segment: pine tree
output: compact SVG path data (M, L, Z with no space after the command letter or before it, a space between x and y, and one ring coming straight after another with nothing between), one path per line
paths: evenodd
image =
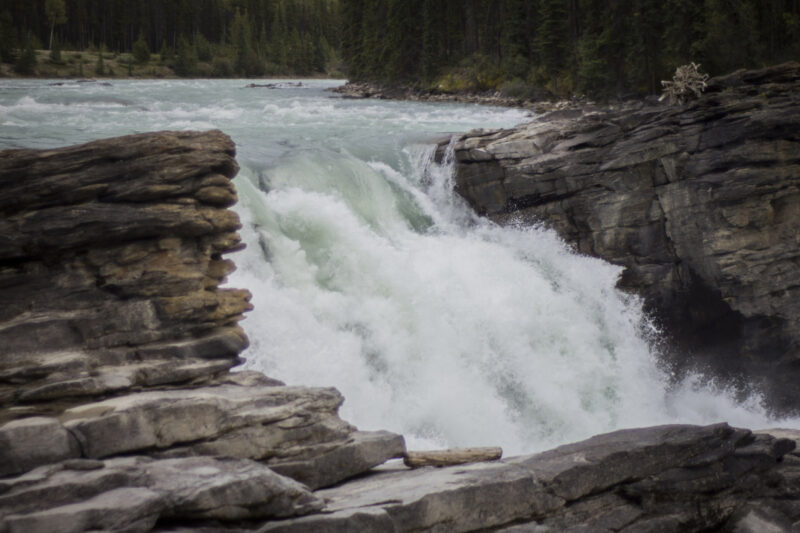
M196 50L193 45L185 38L181 36L175 61L175 65L174 69L176 74L183 77L189 77L195 75L197 72L197 67L198 59Z
M10 62L15 55L13 50L16 48L17 38L17 31L13 23L13 18L10 11L6 10L0 11L0 55L5 62Z
M526 23L526 12L527 4L526 0L507 0L505 4L504 23L502 29L501 45L502 49L502 68L507 79L519 78L524 79L529 69L530 61L528 55L526 39L527 32Z
M231 41L234 48L234 69L237 74L245 76L258 75L263 73L263 64L252 47L252 30L246 11L237 10L231 28Z
M149 62L150 58L150 50L145 39L144 35L141 31L137 40L133 45L132 50L133 57L139 64L145 64Z
M439 53L441 45L440 32L441 28L436 27L434 19L437 8L434 5L434 0L424 0L422 15L423 20L422 47L421 57L422 65L422 73L423 81L427 84L431 83L438 73L439 65Z
M667 76L668 72L662 67L662 58L664 47L662 39L664 32L664 16L662 0L638 0L632 13L635 24L631 24L631 29L628 33L629 37L626 61L628 65L627 71L629 79L626 85L635 87L638 92L653 94L661 91L660 80Z
M14 71L19 74L24 75L29 75L34 74L37 62L36 55L32 42L31 36L28 36L25 44L14 66Z
M63 24L67 21L66 14L66 8L64 0L45 0L44 6L45 14L50 24L50 38L49 49L52 49L54 36L54 29L57 24Z
M702 64L711 74L721 74L739 68L756 66L761 62L762 52L758 34L756 9L750 0L706 0L704 6L705 19L703 27L704 38L696 44Z
M98 52L98 57L97 61L95 65L95 74L99 76L103 76L106 74L103 55L103 47L102 45Z
M541 0L540 5L536 42L537 49L541 67L545 76L553 85L555 90L558 90L558 77L561 71L565 69L567 57L567 38L568 34L567 21L567 12L564 0Z
M61 49L60 44L57 38L52 43L50 52L49 57L51 63L56 64L63 64L61 53Z

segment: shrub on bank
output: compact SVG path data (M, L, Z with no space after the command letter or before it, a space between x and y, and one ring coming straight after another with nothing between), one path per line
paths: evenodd
M14 66L14 70L17 74L26 75L30 75L34 74L37 62L35 50L31 41L28 40L21 53L20 53Z

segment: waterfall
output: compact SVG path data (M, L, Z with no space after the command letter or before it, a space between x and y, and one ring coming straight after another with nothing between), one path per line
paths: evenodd
M573 252L555 233L540 227L502 227L474 215L453 190L452 146L441 165L435 162L433 145L403 146L399 164L362 160L348 153L300 154L259 175L246 171L236 180L243 202L244 234L249 246L238 283L253 289L256 309L244 323L254 343L247 353L248 366L291 383L338 387L347 399L342 414L363 429L388 429L401 432L415 448L502 444L510 454L537 450L618 428L674 422L708 423L724 420L753 427L767 423L758 396L737 404L728 393L701 384L697 375L674 387L658 365L657 330L644 314L639 299L614 288L621 268Z

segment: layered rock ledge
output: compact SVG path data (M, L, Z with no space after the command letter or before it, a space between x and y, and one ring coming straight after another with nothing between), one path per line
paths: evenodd
M237 171L232 141L220 132L167 132L130 136L57 150L0 152L0 298L9 304L0 311L0 533L119 531L129 532L338 531L590 531L595 532L800 531L800 433L786 430L760 434L727 426L669 426L619 431L538 454L468 465L412 469L386 460L406 454L403 437L386 432L362 432L341 420L336 413L344 398L333 388L290 387L256 372L231 372L248 340L237 323L249 307L247 291L219 288L234 265L222 255L240 248L237 215L227 209L237 198L230 180Z
M134 135L55 150L8 150L0 153L0 348L0 499L0 531L149 530L157 521L210 519L227 521L298 515L321 509L323 502L309 491L349 478L404 452L403 437L385 432L360 432L337 416L343 399L336 389L289 387L255 372L230 373L248 340L238 323L249 308L249 291L220 287L235 265L223 255L241 249L239 216L228 208L238 199L231 180L238 170L233 141L218 130L204 133L176 132Z
M644 104L554 112L510 130L473 131L454 140L458 191L475 209L502 224L546 224L580 251L626 267L619 286L644 296L648 308L658 317L676 346L678 370L692 365L725 376L759 382L775 408L784 411L800 411L800 283L800 63L791 63L756 71L741 71L711 80L703 97L682 106Z

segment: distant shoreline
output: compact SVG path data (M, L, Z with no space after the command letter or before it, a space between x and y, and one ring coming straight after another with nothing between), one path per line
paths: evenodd
M199 75L185 77L177 75L171 67L163 63L159 54L152 54L150 61L143 63L134 62L130 54L102 53L103 72L97 70L100 53L96 51L61 50L61 62L53 62L50 58L50 51L40 49L36 51L36 65L32 74L20 74L14 71L14 65L10 63L0 63L0 79L53 79L138 80L172 79L176 80L207 79L237 79L268 80L283 79L312 80L321 79L344 80L345 78L341 72L320 73L310 75L268 74L256 77ZM199 64L199 68L203 68L211 72L211 65L206 62Z

